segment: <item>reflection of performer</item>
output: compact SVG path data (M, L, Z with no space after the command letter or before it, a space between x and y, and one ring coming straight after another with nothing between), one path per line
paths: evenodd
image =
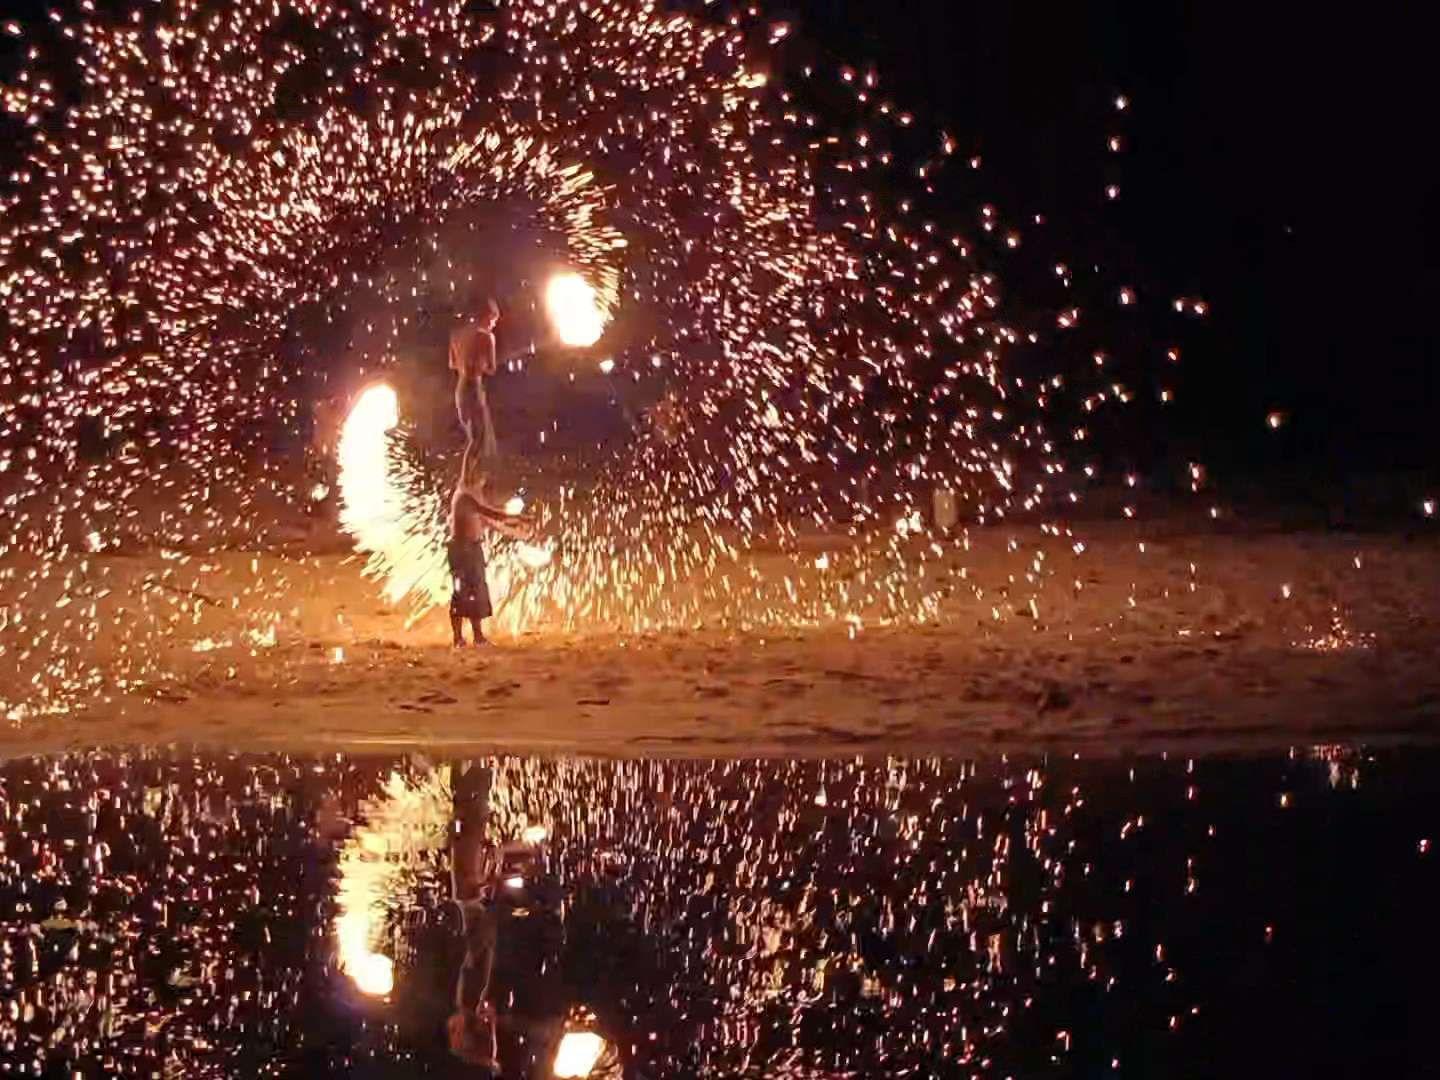
M457 376L455 395L457 413L467 439L461 474L463 486L473 482L480 457L493 458L499 453L484 386L484 379L494 375L497 369L494 329L499 319L499 308L493 299L486 299L482 314L464 319L450 334L449 367Z
M456 987L455 1008L447 1023L449 1046L456 1057L499 1074L495 1004L488 998L497 942L497 916L492 905L495 875L497 866L494 849L486 846L483 836L493 776L491 770L470 763L454 780L455 827L451 859L453 898L461 912L465 952Z
M544 872L544 859L532 834L497 845L489 813L495 770L475 761L451 765L454 823L451 846L452 895L461 915L464 953L455 988L453 1011L446 1022L450 1053L492 1078L501 1075L502 1048L508 1076L586 1076L596 1080L620 1080L623 1068L618 1046L600 1034L600 1021L589 1009L573 1006L561 956L565 938L561 913L565 906Z

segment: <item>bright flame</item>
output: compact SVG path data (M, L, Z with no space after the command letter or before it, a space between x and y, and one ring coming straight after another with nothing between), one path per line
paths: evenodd
M548 315L562 343L572 347L588 347L598 341L604 330L605 318L595 289L578 274L566 272L552 277L547 286L545 299Z
M553 1075L558 1078L584 1078L590 1075L605 1048L605 1039L592 1032L566 1032L562 1037L554 1059Z
M392 452L406 437L400 425L396 392L384 383L371 386L356 400L344 424L338 445L340 524L352 536L356 549L367 554L364 576L382 582L384 598L393 603L408 597L413 601L412 620L449 599L451 583L447 565L443 496L410 464L405 455ZM497 623L516 633L549 597L553 585L532 573L552 565L553 544L544 544L520 543L502 547L489 564L491 595L497 606ZM517 495L506 502L504 511L514 517L525 510L524 497ZM506 603L513 593L518 603Z
M401 493L390 483L388 466L389 434L399 422L398 399L392 387L382 382L365 390L352 408L343 427L338 449L340 490L342 498L340 519L343 526L356 537L358 544L372 551L383 550L388 544L401 508Z
M449 576L445 571L443 537L436 536L422 504L413 494L418 480L401 461L391 460L391 444L399 419L398 399L392 386L382 383L369 387L357 399L345 421L338 445L340 524L354 538L356 549L368 553L365 575L384 581L384 597L393 603L412 593L432 605L448 599ZM438 505L439 494L430 493L429 504Z
M532 825L525 828L522 833L521 837L524 842L531 845L543 843L548 838L548 831L546 827L542 825Z
M384 996L392 992L394 984L394 970L393 961L385 955L376 953L366 953L361 956L352 959L349 972L356 986L362 993L372 996Z
M532 569L539 569L549 565L552 560L552 552L548 547L529 543L522 543L517 546L517 556L523 564Z

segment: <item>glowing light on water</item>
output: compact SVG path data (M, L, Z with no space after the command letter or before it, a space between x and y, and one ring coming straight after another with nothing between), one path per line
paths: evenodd
M443 849L448 841L452 808L448 768L442 768L412 782L392 772L380 796L361 805L362 823L343 846L339 857L334 932L339 965L361 992L375 997L390 994L394 985L394 960L375 949L384 929L387 912L407 900L408 871L432 853Z
M394 988L394 965L390 958L378 953L365 953L352 959L348 971L357 988L363 993L372 996L387 996Z
M572 1032L564 1033L557 1049L553 1067L553 1075L558 1078L584 1078L591 1074L605 1048L605 1040L598 1034L591 1032Z
M563 344L573 347L587 347L593 345L603 334L606 318L595 290L579 273L567 272L557 274L549 280L545 293L546 310L557 335Z

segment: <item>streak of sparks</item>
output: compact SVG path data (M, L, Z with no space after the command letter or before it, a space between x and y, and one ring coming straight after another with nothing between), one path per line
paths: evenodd
M894 148L916 118L880 96L876 72L842 67L834 83L844 105L819 116L783 76L792 29L748 9L688 17L647 0L513 0L480 17L459 0L242 0L224 5L168 0L117 19L53 20L64 49L34 44L2 105L29 133L1 206L0 456L9 526L0 554L23 553L32 562L4 571L16 590L5 627L27 696L1 704L12 719L45 714L75 700L164 684L163 643L226 604L273 644L293 605L284 565L264 564L241 596L211 596L212 554L279 505L325 498L252 444L257 427L302 428L308 373L289 346L291 329L305 312L353 327L349 366L369 374L395 364L441 232L479 211L516 207L570 270L559 297L561 339L583 345L631 311L646 315L607 363L613 379L662 379L653 425L616 452L588 485L535 497L552 542L502 546L491 561L504 624L653 630L709 622L738 628L930 620L955 586L941 569L968 539L915 528L917 509L933 489L959 493L969 519L982 524L1073 502L1062 451L1087 437L1056 409L1066 393L1091 410L1135 398L1108 370L1088 395L1060 349L1049 377L1012 374L1006 355L1085 324L1076 296L1036 320L1010 313L993 269L1044 223L983 205L975 229L952 227L935 183L958 143L941 134L918 165ZM406 462L392 399L370 389L345 426L338 454L343 519L391 603L408 596L418 614L446 598L438 545L439 492ZM855 520L891 525L830 554L822 587L800 594L795 580L814 560L790 550L799 530ZM124 591L104 555L136 541L174 553L159 580ZM778 570L741 562L760 543L778 543L786 560ZM117 633L118 642L98 659L88 643ZM1125 308L1142 302L1129 285L1111 294ZM63 604L26 603L57 591Z

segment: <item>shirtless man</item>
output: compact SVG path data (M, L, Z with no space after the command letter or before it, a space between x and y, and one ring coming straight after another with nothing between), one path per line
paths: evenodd
M484 378L495 375L497 368L494 328L499 318L499 308L493 299L487 299L479 316L473 319L465 319L451 332L449 350L449 367L457 376L455 396L457 412L467 440L461 471L461 487L469 487L477 476L479 458L497 456L497 444L484 387Z

